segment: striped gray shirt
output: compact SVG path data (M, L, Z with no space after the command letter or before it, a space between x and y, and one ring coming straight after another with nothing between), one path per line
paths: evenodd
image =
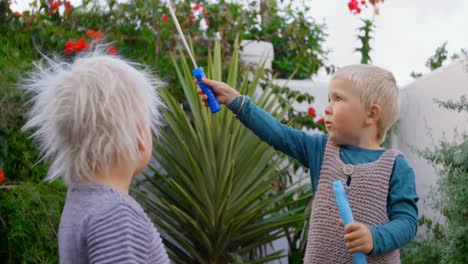
M94 183L78 183L70 186L68 190L65 206L61 218L59 229L59 249L60 263L73 264L84 264L91 263L96 264L119 263L146 263L165 264L170 262L159 234L139 204L130 196L105 185Z

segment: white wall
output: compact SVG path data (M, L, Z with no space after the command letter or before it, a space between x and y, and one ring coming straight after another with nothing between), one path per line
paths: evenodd
M420 215L425 215L437 220L442 220L437 212L430 207L431 198L434 194L433 189L437 182L437 175L434 167L427 161L414 152L413 148L422 149L433 149L441 140L453 141L455 135L454 130L456 130L468 132L468 113L465 112L459 113L439 107L434 98L445 101L450 100L459 101L461 95L468 95L468 68L462 63L454 63L433 72L416 80L401 90L401 113L396 133L393 137L393 147L402 151L410 165L413 167L416 177L416 186L420 199L418 206L420 211Z
M306 102L298 103L296 102L293 106L295 110L302 111L307 111L308 107L311 106L315 109L318 117L324 117L324 110L328 103L328 82L324 81L306 80L294 80L278 79L273 82L280 86L284 86L290 88L290 89L308 93L314 96L314 101L310 105Z

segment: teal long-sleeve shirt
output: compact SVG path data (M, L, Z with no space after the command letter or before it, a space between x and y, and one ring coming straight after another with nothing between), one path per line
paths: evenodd
M259 138L280 151L297 160L310 170L312 193L316 192L326 144L329 136L322 134L314 134L292 128L283 124L252 102L249 97L245 97L245 101L241 111L237 116L242 123L256 134ZM415 176L413 171L402 155L398 155L396 159L390 180L387 201L387 212L390 222L377 226L370 226L374 244L373 250L370 255L378 255L386 253L401 247L411 241L416 235L418 223L418 210L417 205L418 197L415 186ZM340 158L344 163L356 165L376 161L386 150L370 150L344 144L340 149ZM241 104L240 97L229 104L228 108L237 114Z

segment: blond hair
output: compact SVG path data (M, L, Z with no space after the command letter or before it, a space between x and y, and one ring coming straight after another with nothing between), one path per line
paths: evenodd
M27 122L23 129L34 129L33 137L39 144L42 156L41 160L50 160L51 164L46 180L51 181L61 177L66 184L88 180L96 173L106 171L116 162L128 164L134 164L139 161L138 141L143 142L142 133L138 131L138 123L144 121L156 135L156 128L160 123L160 115L159 108L162 104L155 90L163 84L139 64L127 61L117 56L103 55L104 46L92 52L82 54L71 63L59 60L46 58L34 65L34 69L20 86L32 94L32 106Z
M355 89L360 95L360 100L368 110L373 104L377 104L381 107L380 118L377 123L378 131L377 140L381 143L385 140L386 134L391 127L398 119L400 110L399 91L396 81L393 75L390 71L371 65L360 64L356 65L350 65L339 69L331 79L339 78L343 78L351 81Z

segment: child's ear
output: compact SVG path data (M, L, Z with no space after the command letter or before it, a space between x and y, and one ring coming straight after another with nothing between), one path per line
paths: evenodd
M137 127L138 136L137 137L138 150L141 152L145 151L146 147L144 141L145 135L144 131L144 127L143 122L138 122Z
M373 104L370 108L368 114L368 116L366 120L366 123L369 125L377 124L377 123L380 119L381 112L381 108L380 105L376 104Z
M139 138L137 138L138 149L140 152L144 152L146 148L141 139Z

